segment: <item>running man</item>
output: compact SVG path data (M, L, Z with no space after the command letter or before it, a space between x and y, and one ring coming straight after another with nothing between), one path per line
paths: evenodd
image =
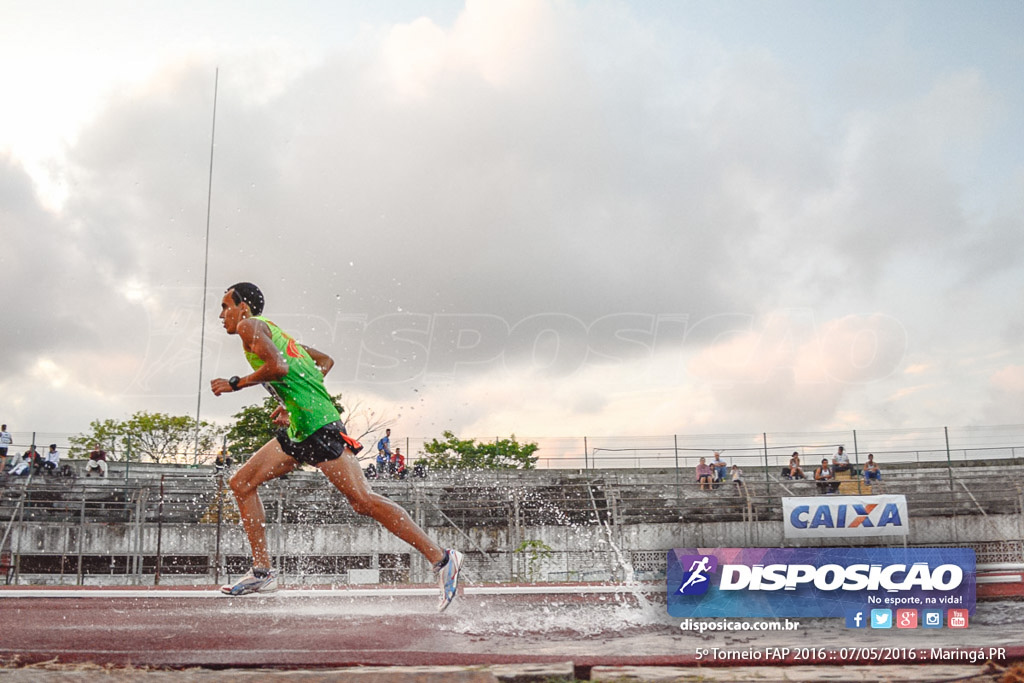
M291 471L304 462L321 470L332 484L345 495L356 512L373 518L394 534L414 547L432 564L438 574L441 591L439 611L444 611L455 596L464 555L453 549L443 549L427 536L402 507L370 490L355 456L363 447L347 434L339 413L324 385L324 377L335 363L328 355L297 343L272 322L263 317L264 297L256 284L238 283L227 290L222 300L220 318L227 333L241 338L246 358L253 370L251 374L211 380L211 389L216 396L265 383L281 404L270 416L276 425L288 428L263 446L232 476L230 483L253 554L253 568L235 584L221 587L222 592L231 596L277 590L277 569L272 569L265 531L265 512L257 490L260 485Z

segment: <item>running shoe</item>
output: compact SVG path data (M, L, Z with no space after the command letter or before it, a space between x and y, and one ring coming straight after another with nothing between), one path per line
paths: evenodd
M458 580L460 571L463 561L463 554L458 551L453 549L446 550L447 557L447 561L444 565L437 569L439 584L441 591L441 596L438 608L439 613L445 611L456 595L458 586Z
M225 585L221 587L221 592L227 595L235 596L239 596L258 592L263 593L268 593L276 591L278 587L277 577L278 573L276 569L270 569L265 576L258 577L254 574L252 568L250 571L243 576L234 585Z

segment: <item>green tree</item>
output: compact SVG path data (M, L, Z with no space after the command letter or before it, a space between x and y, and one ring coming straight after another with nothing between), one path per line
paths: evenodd
M249 456L274 437L277 428L271 421L271 415L277 404L275 399L268 396L259 404L244 407L237 413L233 415L235 421L227 432L227 451L238 460Z
M442 440L434 439L424 445L424 450L428 455L427 463L433 468L442 469L534 469L538 458L534 454L539 448L536 443L528 443L520 444L513 435L509 438L486 442L459 439L450 431L444 431Z
M141 410L125 421L107 420L94 420L90 425L90 431L71 438L72 455L85 454L96 445L109 451L120 459L145 460L156 462L190 462L194 459L198 426L198 446L200 454L209 455L217 446L222 429L213 424L205 421L196 422L191 416L174 416L162 413L150 413Z
M90 451L97 447L107 451L109 457L113 459L117 457L121 437L123 436L123 423L108 418L107 420L93 420L90 424L90 429L88 433L70 437L69 457L86 457Z
M526 566L524 572L521 572L529 582L533 582L537 581L542 564L551 557L553 549L542 541L538 540L524 540L513 552L521 557Z
M261 403L244 407L241 411L233 415L235 421L227 432L227 450L237 461L243 460L275 437L278 428L271 422L271 416L278 404L274 398L267 396ZM342 394L330 396L340 414L346 415L346 408L341 404ZM347 424L348 430L352 435L352 425ZM361 438L360 434L353 437Z

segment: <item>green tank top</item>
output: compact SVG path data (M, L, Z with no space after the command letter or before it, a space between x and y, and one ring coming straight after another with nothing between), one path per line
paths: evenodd
M303 441L324 425L340 420L340 414L325 387L322 374L308 352L275 324L261 315L254 318L265 322L270 330L273 343L281 352L289 367L288 373L281 379L269 383L283 402L289 414L290 420L288 435L291 440L297 442ZM246 350L245 357L254 371L266 364L259 356Z

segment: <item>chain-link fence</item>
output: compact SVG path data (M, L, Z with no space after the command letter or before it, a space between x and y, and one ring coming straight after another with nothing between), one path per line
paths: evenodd
M777 432L738 434L635 436L515 437L519 443L537 443L538 469L594 469L693 468L701 456L708 456L717 451L731 463L739 463L742 467L762 465L776 468L785 465L793 451L799 451L805 464L831 457L841 444L855 465L863 464L869 452L881 464L968 462L980 460L1024 460L1024 425L973 427L939 427L887 430L853 430L822 432ZM43 455L50 444L55 444L63 456L68 454L74 434L48 432L11 431L14 442L9 449L8 466L32 445ZM427 456L424 446L435 437L391 437L391 445L402 447L410 460ZM170 453L165 461L183 464L212 464L217 453L195 453L189 443L177 453ZM113 441L99 444L113 461L139 461L138 457ZM473 438L477 442L499 443L506 437L495 435L479 435ZM374 445L382 433L364 436L363 444ZM363 459L372 459L375 450L369 447L363 451Z

